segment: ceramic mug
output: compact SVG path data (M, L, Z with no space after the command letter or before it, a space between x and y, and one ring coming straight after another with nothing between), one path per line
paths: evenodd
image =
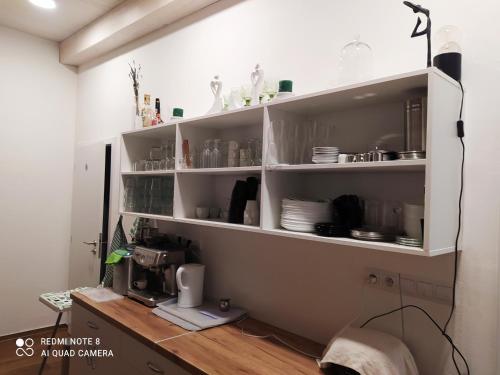
M403 208L404 228L406 235L412 238L423 239L422 226L421 222L424 217L424 206L405 203Z
M176 280L178 288L178 307L184 308L188 308L200 306L203 302L203 290L205 266L201 264L192 263L188 264L185 264L179 267L176 274Z
M137 280L133 282L133 285L137 288L141 290L144 290L147 286L147 280L145 279L141 280Z
M244 224L247 225L255 225L255 226L259 225L260 219L260 212L258 202L255 200L248 200L246 204L246 207L244 213Z
M207 219L209 216L210 211L208 207L196 207L196 217L200 219Z

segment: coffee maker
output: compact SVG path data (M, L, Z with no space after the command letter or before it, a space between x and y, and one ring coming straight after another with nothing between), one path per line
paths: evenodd
M153 307L160 303L177 297L176 273L179 266L185 263L185 249L179 246L172 245L164 249L160 249L137 246L134 251L130 265L130 280L127 295L131 298L138 300L148 306Z

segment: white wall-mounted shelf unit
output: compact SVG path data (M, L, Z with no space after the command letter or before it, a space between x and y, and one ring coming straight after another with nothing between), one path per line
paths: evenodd
M458 117L461 94L459 84L435 68L421 70L271 102L267 104L188 119L149 128L132 130L122 133L121 162L120 207L123 214L181 223L257 233L332 244L424 256L432 256L453 252L457 227L459 180L459 142L456 136L456 121ZM309 233L291 232L280 227L281 201L285 197L324 198L335 198L343 194L356 194L363 198L407 202L424 202L425 208L423 248L404 246L392 243L362 241L350 238L322 237ZM298 129L314 122L332 124L333 138L342 151L367 152L383 138L394 150L402 150L403 116L403 102L417 91L427 94L427 132L426 159L342 164L286 164L269 160L268 140L275 130L274 123L290 123ZM182 169L182 142L188 138L191 147L210 137L242 141L250 137L262 139L263 145L262 166L224 168ZM254 176L260 179L260 226L249 226L195 218L196 206L227 207L235 180ZM147 178L152 177L172 178L174 187L172 199L173 211L172 216L127 211L124 206L124 185L127 178ZM131 167L134 161L145 157L150 147L159 145L166 140L176 140L176 169L167 171L133 172Z

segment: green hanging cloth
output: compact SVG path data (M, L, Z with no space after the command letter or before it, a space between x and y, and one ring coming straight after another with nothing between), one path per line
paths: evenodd
M122 216L120 215L113 237L111 245L108 248L107 254L108 258L117 250L122 249L128 244L126 236L123 228L122 221ZM106 264L106 268L104 277L101 284L105 287L111 287L113 282L113 264Z

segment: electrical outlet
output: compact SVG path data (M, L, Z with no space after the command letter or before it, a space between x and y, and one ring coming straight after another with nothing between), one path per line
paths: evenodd
M381 287L387 290L399 292L399 274L397 273L386 271L381 271Z
M450 304L452 300L452 288L450 287L438 284L420 277L405 275L400 275L399 273L373 268L367 268L365 274L365 282L368 286L373 287L394 293L399 293L401 288L401 294L441 303Z
M380 287L381 285L381 271L377 269L371 268L367 268L366 273L365 282L369 285L375 287Z

